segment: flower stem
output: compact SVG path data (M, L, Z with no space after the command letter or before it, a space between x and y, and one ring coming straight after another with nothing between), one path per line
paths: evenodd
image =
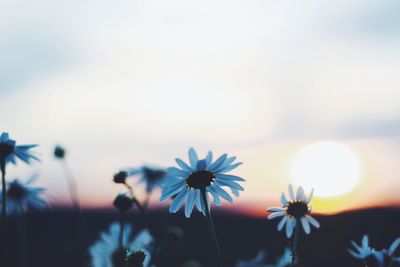
M293 239L292 254L292 258L291 267L294 267L298 265L299 261L298 247L300 231L300 220L296 219L295 233Z
M203 190L201 190L201 194L204 206L205 212L206 217L210 233L212 240L213 238L213 243L216 255L217 261L217 267L222 267L222 259L219 246L215 228L214 225L211 215L208 202L207 199L206 192L203 188Z
M62 164L65 174L69 188L69 192L72 203L75 210L79 213L81 212L80 204L79 195L75 178L74 177L73 173L66 161L64 158L62 161Z

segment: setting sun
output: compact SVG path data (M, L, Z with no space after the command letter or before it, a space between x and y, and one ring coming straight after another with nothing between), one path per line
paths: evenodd
M309 190L314 187L316 196L325 198L341 196L352 191L360 183L360 161L357 155L347 146L339 142L327 141L322 141L305 146L296 153L291 164L291 175L295 184L300 185Z

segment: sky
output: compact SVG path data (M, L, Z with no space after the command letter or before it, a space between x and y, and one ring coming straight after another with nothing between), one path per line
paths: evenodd
M68 161L78 181L82 205L88 208L109 206L116 194L124 189L112 183L112 175L120 168L149 164L163 167L174 166L175 157L186 158L188 147L194 147L204 156L208 150L235 155L244 163L235 173L246 178L245 191L230 209L242 210L254 214L263 214L268 206L278 204L279 195L292 182L291 165L296 153L306 145L325 140L340 142L350 148L358 157L361 167L360 181L351 192L336 198L315 199L315 211L334 212L376 206L399 205L400 197L396 189L400 187L400 104L400 31L399 2L394 0L300 1L233 0L229 1L154 1L122 0L117 3L103 0L90 1L8 1L0 0L0 131L8 132L19 143L37 143L42 162L33 166L20 165L9 168L8 177L25 179L33 173L41 174L37 184L47 188L47 196L56 206L69 203L68 193L60 164L51 157L54 144L63 144L68 150ZM153 197L153 205L157 204L158 192ZM137 190L139 197L143 197L140 186Z

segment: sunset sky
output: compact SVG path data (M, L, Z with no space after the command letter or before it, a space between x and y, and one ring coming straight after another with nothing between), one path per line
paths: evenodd
M183 0L161 1L103 1L0 0L0 131L8 132L19 143L37 143L42 162L29 167L22 164L9 168L8 179L19 177L23 180L32 173L41 173L37 184L48 188L47 196L55 205L68 203L68 193L60 164L51 157L54 144L63 144L68 150L68 159L77 179L84 207L108 207L117 193L124 189L112 183L112 175L120 168L149 164L163 167L174 166L175 157L187 158L188 147L195 147L203 156L211 149L217 154L226 152L237 156L244 164L234 172L246 178L245 190L235 205L223 205L233 209L240 209L253 214L263 214L268 206L278 204L279 196L293 180L292 166L295 155L306 145L326 140L336 141L347 146L356 155L360 168L359 182L347 193L336 197L315 199L314 207L317 212L332 212L369 207L400 204L400 104L400 2L396 0L298 1L191 1ZM325 183L335 185L326 169L327 175L320 177ZM153 200L156 205L159 195L158 191Z

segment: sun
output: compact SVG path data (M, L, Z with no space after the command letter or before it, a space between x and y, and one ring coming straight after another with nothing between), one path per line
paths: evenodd
M352 191L359 184L361 173L360 160L354 151L350 148L342 143L330 141L322 141L307 145L300 149L295 155L291 164L290 170L293 181L296 185L300 185L309 190L314 187L316 197L335 197L343 195Z

